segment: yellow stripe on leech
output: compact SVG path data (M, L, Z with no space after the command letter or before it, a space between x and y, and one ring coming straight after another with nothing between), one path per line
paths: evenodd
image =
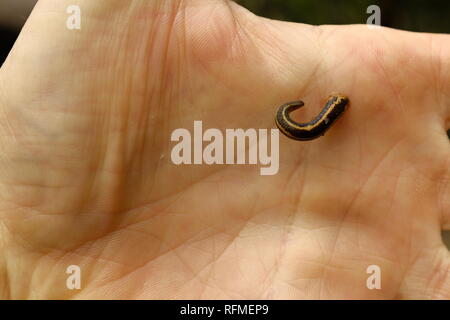
M327 118L329 114L336 106L340 101L341 103L341 98L339 98L329 107L326 113L322 115L322 116L315 124L301 127L297 125L287 118L286 114L286 110L287 106L283 111L282 114L283 118L289 125L290 126L300 130L306 131L310 131L317 127L322 122L324 118Z
M289 137L293 138L297 138L289 132L287 131L286 130L278 121L278 119L276 122L278 129L282 131L283 133Z

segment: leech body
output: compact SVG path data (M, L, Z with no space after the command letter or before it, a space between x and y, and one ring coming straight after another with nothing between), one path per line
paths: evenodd
M340 95L331 95L326 102L325 106L319 114L312 120L306 123L299 123L291 119L290 113L304 105L303 101L296 101L284 104L278 109L275 121L277 126L283 134L292 139L297 140L312 140L325 134L325 133L346 110L348 106L349 100L347 96L338 94Z

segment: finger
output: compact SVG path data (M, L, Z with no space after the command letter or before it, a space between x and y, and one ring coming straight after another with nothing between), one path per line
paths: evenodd
M433 58L433 63L436 73L436 84L437 96L440 100L440 104L442 112L443 126L446 131L450 129L450 36L448 35L437 34L431 36L431 47Z

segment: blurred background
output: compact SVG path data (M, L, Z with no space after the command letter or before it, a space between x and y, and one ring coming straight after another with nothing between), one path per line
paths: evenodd
M450 33L450 0L237 0L236 2L258 15L274 19L318 25L323 24L365 24L369 15L366 12L369 5L378 5L381 10L381 25L394 28L419 32ZM0 0L0 65L2 64L14 43L21 29L37 0ZM450 232L444 232L443 238L450 249ZM450 130L448 133L450 138Z
M256 14L275 19L316 25L325 24L365 24L369 15L365 12L370 5L378 5L381 10L381 25L394 28L422 32L445 33L450 33L450 0L285 0L281 1L275 0L238 0L237 2Z

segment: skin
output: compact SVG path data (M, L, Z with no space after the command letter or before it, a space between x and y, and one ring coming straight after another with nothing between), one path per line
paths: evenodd
M315 27L260 18L231 2L210 0L173 1L121 0L78 0L82 15L82 30L66 29L67 9L73 0L39 1L0 73L0 299L174 298L365 299L450 299L450 256L441 239L441 231L450 227L450 145L444 130L450 127L450 35L412 33L384 28L373 30L364 25ZM331 92L342 92L350 96L351 107L326 136L311 142L297 142L280 135L280 171L274 176L261 176L255 165L175 165L170 161L172 131L177 128L193 129L193 120L202 120L204 128L274 128L274 116L278 105L301 98L308 107L292 117L310 120ZM67 266L79 265L82 272L82 290L66 289ZM380 291L366 288L369 265L379 265L382 278Z

